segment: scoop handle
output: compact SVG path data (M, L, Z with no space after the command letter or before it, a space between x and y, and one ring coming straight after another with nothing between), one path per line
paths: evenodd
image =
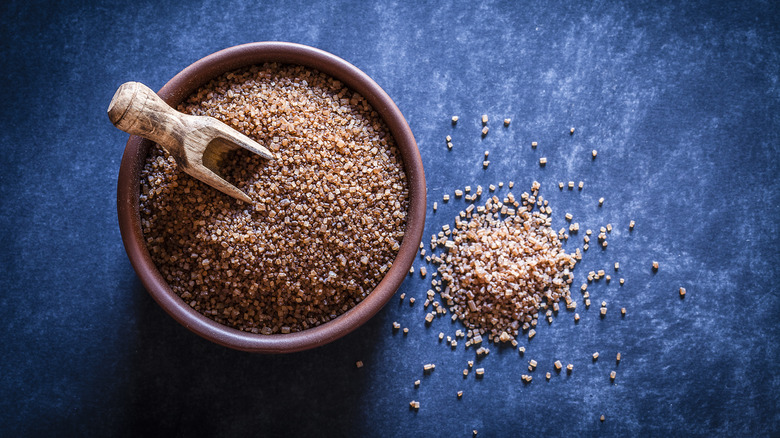
M183 156L183 135L185 124L184 115L175 110L166 103L153 91L148 87L138 82L126 82L118 88L111 101L107 111L109 119L119 129L130 134L141 136L159 144L176 157Z

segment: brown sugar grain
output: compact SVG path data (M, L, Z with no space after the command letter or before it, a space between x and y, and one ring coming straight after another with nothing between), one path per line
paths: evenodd
M168 154L156 146L146 160L139 182L141 226L152 260L173 291L198 312L219 323L248 332L265 334L297 332L331 321L365 299L388 271L404 237L409 194L399 150L383 121L368 103L340 82L317 71L299 66L267 64L226 73L195 92L177 108L188 114L213 116L257 141L274 152L276 159L268 161L240 150L224 156L220 173L251 197L251 205L238 203L182 173Z
M576 258L564 251L557 234L552 228L547 213L532 210L536 204L529 201L524 193L522 207L515 215L501 214L498 197L490 198L467 222L458 220L447 245L448 251L435 259L439 266L438 271L446 286L440 296L449 309L470 330L476 330L480 334L488 333L491 339L498 341L501 336L515 338L525 325L535 325L539 308L543 303L551 307L560 300L569 301L569 286L573 278L571 271L576 263ZM539 184L535 182L532 188L533 197L538 195ZM530 340L535 332L532 328L527 334Z

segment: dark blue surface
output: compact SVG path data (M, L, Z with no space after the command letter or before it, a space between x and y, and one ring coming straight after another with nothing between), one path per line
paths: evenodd
M0 256L0 348L0 435L202 435L465 436L550 435L681 435L764 436L780 434L779 288L780 16L778 2L595 2L518 3L485 1L374 4L336 1L260 5L242 0L190 3L145 1L97 4L72 2L4 2L0 8ZM416 135L426 168L430 201L439 201L439 212L429 211L424 241L463 208L463 200L442 204L441 196L468 185L515 181L517 195L537 179L553 208L555 229L564 225L563 214L571 211L584 228L615 224L607 251L591 249L576 270L575 292L583 320L576 326L565 311L549 326L544 322L522 358L514 348L496 348L480 363L487 371L481 382L460 376L474 349L451 351L435 340L439 330L451 335L460 327L442 318L426 329L421 306L427 285L415 274L399 290L419 299L413 308L395 299L367 325L330 346L287 356L250 355L210 344L175 323L148 297L128 262L118 232L115 203L116 178L126 136L110 124L104 110L120 83L134 79L157 89L189 63L224 47L262 40L292 41L318 47L348 60L374 78L398 104ZM609 268L618 260L627 284L592 285L593 305L586 311L576 290L589 270ZM543 381L556 359L575 364L574 374ZM520 383L529 358L541 364L531 385ZM584 191L558 192L557 181L585 181ZM490 135L481 140L479 116L490 115ZM391 332L393 320L411 329L407 337ZM602 299L611 309L603 321L596 316ZM490 168L482 170L482 151L490 150ZM437 363L431 376L421 374L424 363ZM407 409L411 399L421 401L419 413ZM443 137L453 135L455 147L448 152ZM649 270L652 259L662 264L657 275ZM455 113L462 119L454 129L448 120ZM681 285L689 291L684 301L676 295ZM633 234L626 230L630 218L638 222ZM603 355L594 365L589 356L594 350ZM613 355L620 350L624 360L616 367ZM612 368L619 374L613 385L607 376ZM550 160L544 169L536 164L542 155ZM508 129L498 121L511 116Z

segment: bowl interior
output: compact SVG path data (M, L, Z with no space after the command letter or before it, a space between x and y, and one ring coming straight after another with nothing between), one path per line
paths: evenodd
M222 50L197 61L172 78L157 94L170 105L175 107L193 92L221 74L244 67L269 62L300 65L318 70L337 79L364 97L384 120L401 153L409 191L409 207L404 238L391 268L373 291L360 303L337 318L314 328L295 333L266 335L247 333L212 321L191 308L172 291L155 266L147 249L140 224L139 203L139 180L144 161L153 143L137 136L131 136L127 143L120 168L117 197L119 222L122 238L131 263L142 282L152 296L173 318L198 335L222 345L240 350L267 353L295 352L315 347L336 340L360 326L380 310L402 283L413 261L421 241L425 218L426 194L423 166L415 140L401 112L386 93L364 73L344 60L321 50L297 44L276 42L265 42L241 45Z

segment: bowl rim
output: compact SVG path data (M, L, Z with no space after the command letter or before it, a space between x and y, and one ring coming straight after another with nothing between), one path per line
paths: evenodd
M117 209L120 232L128 257L141 282L155 301L174 319L197 335L223 346L250 352L267 353L289 353L314 348L336 340L353 331L372 317L386 304L403 282L416 255L423 233L426 210L426 186L422 160L416 142L409 126L401 112L386 92L366 74L345 60L322 50L300 44L284 42L256 42L226 48L205 57L188 66L164 85L157 94L171 106L176 106L199 87L221 74L244 67L269 62L300 65L318 70L340 81L363 96L384 120L394 138L402 156L409 190L409 204L405 234L402 243L390 269L374 290L359 304L333 320L313 328L294 333L264 335L245 332L217 323L194 310L172 291L153 263L142 232L139 213L140 173L144 159L153 143L138 136L129 136L120 166L117 191Z

